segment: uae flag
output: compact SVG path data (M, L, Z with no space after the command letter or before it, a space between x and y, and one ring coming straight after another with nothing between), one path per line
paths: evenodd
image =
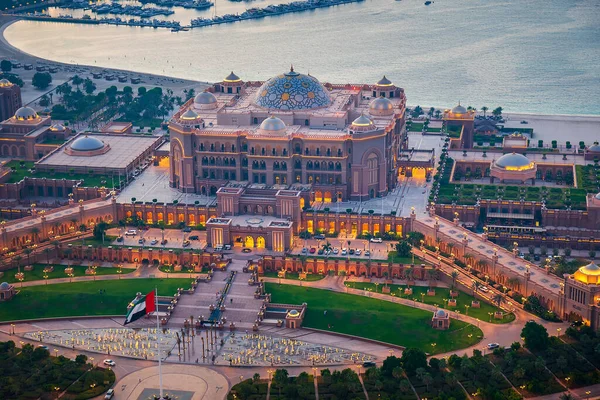
M124 325L133 322L142 317L156 310L155 297L155 292L151 291L146 295L134 301L128 311Z

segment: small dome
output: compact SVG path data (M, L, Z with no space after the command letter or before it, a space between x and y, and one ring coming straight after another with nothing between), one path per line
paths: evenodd
M57 132L62 132L66 131L66 129L62 124L56 123L58 124L54 124L50 127L50 131Z
M590 264L581 267L575 272L574 277L577 280L584 283L593 284L600 284L600 267L592 261Z
M199 118L198 114L191 109L188 109L187 111L180 115L180 119L185 120L195 120Z
M394 110L394 106L392 102L387 98L383 97L379 97L371 101L369 105L369 113L373 115L389 115L393 114Z
M207 92L203 92L199 94L194 98L194 103L197 104L212 104L217 102L217 100L213 93Z
M224 80L224 82L234 83L235 82L241 82L241 80L232 70L231 72Z
M588 152L599 153L600 153L600 145L598 143L594 143L593 145L588 147Z
M460 103L452 109L452 113L455 114L465 114L467 113L467 109L461 105L460 104Z
M384 75L382 79L377 82L377 85L380 86L391 86L394 84Z
M439 309L436 313L436 317L441 318L445 318L447 315L446 311L442 309Z
M285 123L279 118L274 116L270 116L261 123L260 128L261 130L270 131L278 131L282 129L285 129L286 127Z
M105 146L103 142L99 139L95 137L86 135L78 138L70 145L70 149L76 151L81 151L83 152L99 150Z
M38 118L37 112L30 107L26 107L26 106L18 109L15 113L15 118L20 121L30 120L34 120Z
M369 126L373 124L373 123L368 117L363 114L362 114L352 122L353 127L354 126Z
M516 168L520 168L525 167L532 166L533 163L525 156L521 154L514 153L506 154L502 156L496 160L495 165L500 167L507 168L511 167Z
M4 78L2 79L0 79L0 87L8 87L13 85L10 81Z
M288 316L291 317L295 317L293 318L299 317L300 313L296 310L292 310L288 312Z
M8 290L10 287L10 285L6 282L2 282L0 285L0 290Z

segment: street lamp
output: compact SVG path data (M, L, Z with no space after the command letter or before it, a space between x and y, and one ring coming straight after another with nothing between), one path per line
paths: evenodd
M15 324L11 324L12 332L11 334L14 335L15 333Z
M562 329L561 328L557 328L557 337L561 336L560 335L560 333Z

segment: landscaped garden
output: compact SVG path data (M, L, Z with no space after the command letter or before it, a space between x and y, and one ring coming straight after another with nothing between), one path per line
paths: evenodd
M415 347L432 354L441 353L468 347L479 342L483 335L479 328L462 321L452 320L449 330L442 331L431 328L431 312L372 298L311 288L266 283L266 292L272 294L272 303L298 304L307 303L308 307L303 326L352 335L408 347Z
M81 316L100 315L125 315L127 305L135 296L137 292L147 293L157 288L158 294L171 296L181 287L187 290L191 285L191 280L187 278L180 278L176 279L128 279L105 281L91 281L53 284L19 288L19 293L9 301L0 303L0 321L41 318Z
M283 279L297 280L312 281L317 281L322 279L327 275L321 274L315 274L307 273L305 278L301 279L300 280L299 273L295 272L285 272L285 278L280 278ZM265 271L262 276L266 277L275 278L279 278L278 272L274 271Z
M577 183L578 188L585 190L588 193L592 193L594 194L600 192L600 166L596 164L589 164L584 166L580 165L576 165Z
M63 356L55 357L50 356L49 351L43 348L34 348L31 344L26 344L20 349L16 347L14 342L0 342L0 399L48 399L60 397L69 400L82 400L97 397L109 389L115 383L115 375L112 370L96 367L88 363L86 355L78 355L74 361Z
M74 171L70 172L41 171L35 170L30 171L34 166L34 162L26 162L13 160L5 164L5 167L9 168L12 170L11 174L6 183L16 183L22 180L26 177L33 178L38 178L76 180L83 180L83 187L112 187L113 181L116 187L119 185L119 175L112 176L100 174L96 174L92 171L87 174L75 173ZM120 176L122 182L125 183L125 176Z
M55 269L51 272L44 272L44 270L48 265L37 263L33 265L34 269L31 271L25 271L24 267L19 268L24 275L23 282L27 282L32 281L48 279L49 280L61 278L70 278L70 276L65 273L65 269L70 266L59 264L48 264ZM135 268L124 268L99 266L94 269L96 275L115 275L120 274L125 275L134 272ZM13 283L20 282L15 276L18 271L18 268L12 268L7 270L1 271L5 273L0 279L3 282ZM86 276L85 271L89 267L78 265L72 265L73 271L73 277ZM89 274L87 276L94 276Z
M347 287L369 291L383 293L383 287L386 286L390 288L390 293L386 293L391 296L408 299L416 303L420 302L431 305L435 305L450 311L456 311L481 320L494 323L507 323L512 321L516 318L513 313L506 313L502 319L495 319L492 314L501 310L497 307L474 297L464 292L459 292L458 298L456 296L457 306L448 306L448 302L451 298L450 293L450 289L433 287L435 291L435 295L431 296L427 295L428 287L411 285L410 287L413 291L413 295L405 295L404 290L409 286L405 285L397 285L393 284L389 285L362 282L346 281L345 284ZM480 308L475 308L471 306L473 301L479 301Z

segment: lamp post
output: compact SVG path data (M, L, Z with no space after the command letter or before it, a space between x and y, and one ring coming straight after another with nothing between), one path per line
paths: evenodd
M557 328L557 337L561 336L560 335L560 333L562 329L561 328Z

